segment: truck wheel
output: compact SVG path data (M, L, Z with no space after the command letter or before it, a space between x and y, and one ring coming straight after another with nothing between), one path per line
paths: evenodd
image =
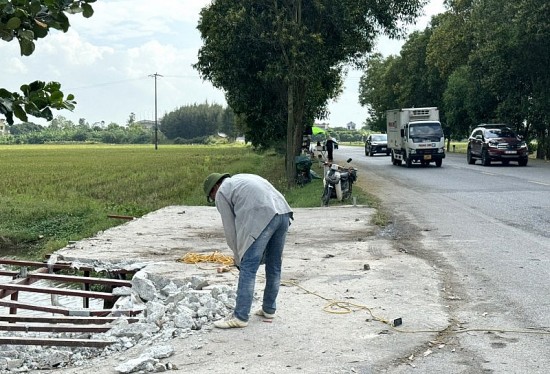
M435 163L436 167L441 167L442 165L442 159L438 159L434 161L436 162Z
M406 164L407 168L410 168L412 165L412 159L409 155L406 160Z
M471 148L468 147L467 152L467 160L468 164L472 165L475 164L476 161L474 157L473 159L471 152Z
M489 155L487 150L483 150L482 153L481 157L481 161L483 166L490 166L491 164L490 156Z

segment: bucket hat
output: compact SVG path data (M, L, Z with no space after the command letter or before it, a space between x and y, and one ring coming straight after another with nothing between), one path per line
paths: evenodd
M206 196L208 201L211 202L211 200L209 196L212 190L216 184L220 181L225 178L230 177L230 173L211 173L205 180L203 186L204 192Z

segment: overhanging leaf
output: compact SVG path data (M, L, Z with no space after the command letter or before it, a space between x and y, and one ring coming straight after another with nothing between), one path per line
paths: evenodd
M0 98L9 99L13 98L12 97L12 93L9 91L3 88L0 88Z
M82 6L83 11L83 15L85 18L89 18L93 16L94 12L93 8L89 4L83 3Z
M40 117L48 120L52 120L53 119L53 115L50 109L48 108L42 109Z
M18 29L21 25L21 19L17 17L11 17L6 24L6 28L13 30L14 30Z
M38 0L32 0L30 6L30 8L31 12L35 14L41 11L42 7L41 2Z
M26 56L31 56L35 49L35 45L33 41L32 40L24 39L20 39L19 42L20 45L21 55Z
M50 100L52 103L55 102L59 102L63 100L63 93L60 91L53 91L51 95Z
M19 119L24 122L27 122L28 120L27 114L21 106L17 104L14 104L13 107L13 114Z

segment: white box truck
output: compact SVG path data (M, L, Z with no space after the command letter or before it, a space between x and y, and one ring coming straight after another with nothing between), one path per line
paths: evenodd
M415 162L425 166L432 162L438 167L442 166L442 161L445 156L445 142L442 127L439 121L439 110L435 107L428 107L424 108L410 108L389 110L386 112L387 120L387 143L391 153L391 160L394 165L400 165L404 162L408 168Z

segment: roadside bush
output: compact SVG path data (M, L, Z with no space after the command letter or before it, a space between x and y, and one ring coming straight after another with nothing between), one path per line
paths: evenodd
M197 144L208 144L208 136L199 136L201 137L197 137L189 139L179 137L174 139L174 144L188 145Z

